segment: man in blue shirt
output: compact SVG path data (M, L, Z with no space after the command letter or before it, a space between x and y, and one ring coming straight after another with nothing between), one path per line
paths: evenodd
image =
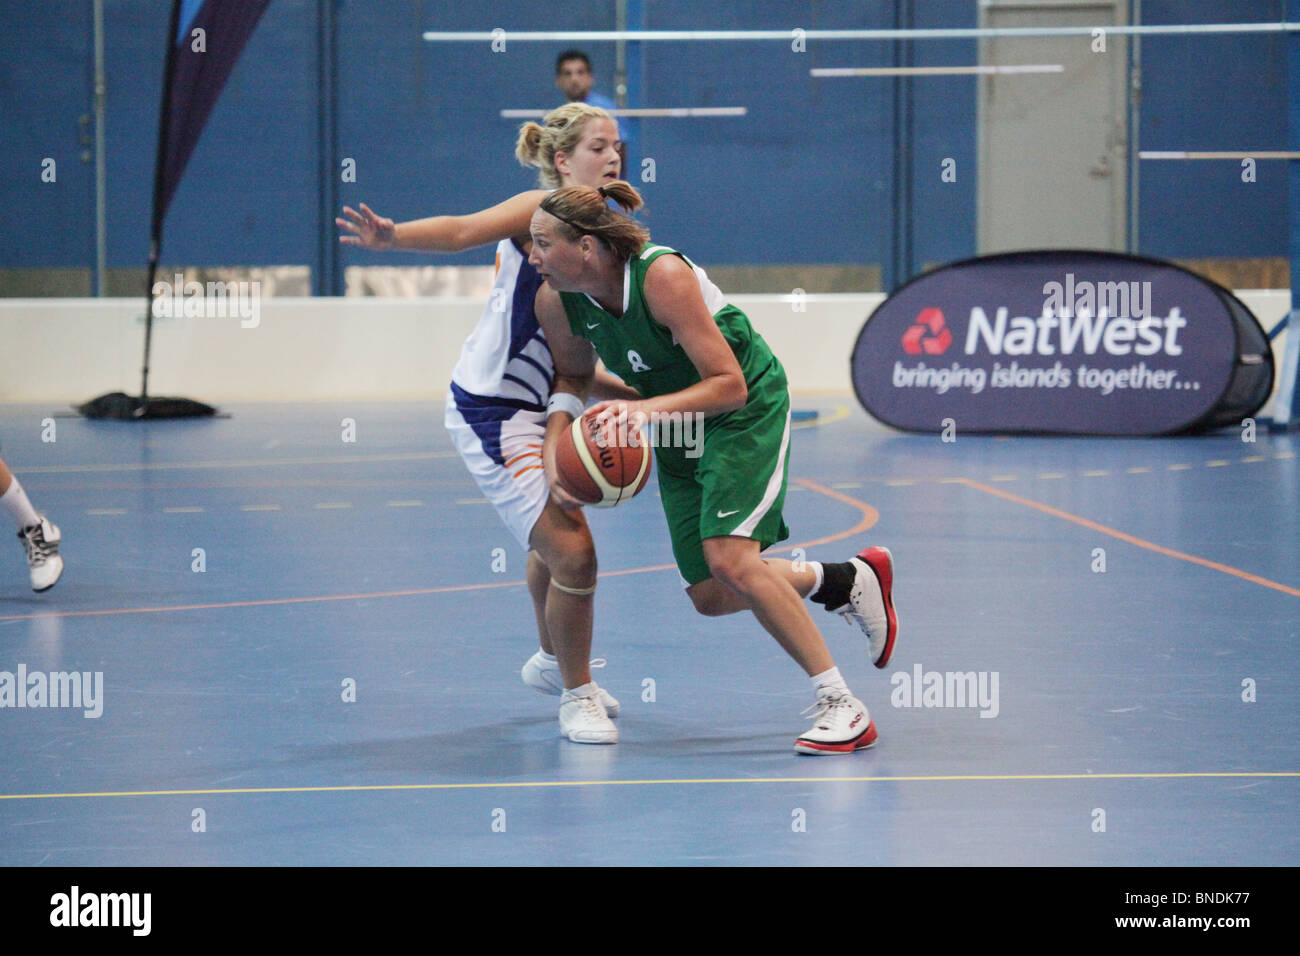
M585 52L575 49L563 51L557 58L555 84L565 95L568 102L580 101L605 110L613 110L619 108L614 100L593 90L594 79L589 58ZM624 143L624 179L630 176L627 165L629 139L633 133L631 125L621 118L617 118L619 134Z
M618 105L611 99L601 94L593 92L594 81L588 56L582 51L571 49L560 54L556 62L556 85L565 95L568 102L582 101L606 110L616 109Z

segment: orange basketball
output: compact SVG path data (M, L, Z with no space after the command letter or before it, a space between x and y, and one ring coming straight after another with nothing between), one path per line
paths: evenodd
M635 496L645 485L649 477L652 454L644 432L597 426L593 413L588 412L574 422L559 438L556 450L556 466L561 485L574 498L592 507L612 507Z

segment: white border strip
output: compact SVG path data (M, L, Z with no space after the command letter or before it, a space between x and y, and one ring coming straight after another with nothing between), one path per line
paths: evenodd
M608 109L605 111L614 117L673 117L746 116L748 111L746 107L701 107L699 108L640 108ZM545 117L552 109L501 109L500 116L507 119L527 119Z
M731 534L743 537L752 537L758 524L769 513L776 498L786 481L786 458L790 439L791 415L788 408L779 454L772 473L766 485L764 495L758 506L735 529ZM787 389L787 401L792 404L792 400Z
M1140 151L1138 157L1144 160L1239 160L1244 159L1267 160L1300 160L1300 151L1259 151L1255 152L1241 151Z
M1003 65L903 67L869 68L815 68L810 70L810 75L814 77L904 76L962 75L1027 74L1058 74L1066 72L1062 64L1032 64L1028 65Z
M600 42L625 41L748 41L805 39L813 40L973 39L1006 37L1091 36L1097 31L1116 36L1300 32L1300 22L1199 24L1063 26L1058 27L831 30L675 31L515 31L505 30L465 32L425 31L421 36L428 42L490 42L573 41Z

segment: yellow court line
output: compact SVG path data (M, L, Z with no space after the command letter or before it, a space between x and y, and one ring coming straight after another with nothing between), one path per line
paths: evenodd
M292 787L194 789L20 794L0 794L0 800L65 799L74 798L225 795L385 791L500 789L528 789L611 786L777 784L939 782L1000 782L1023 781L1266 778L1298 778L1300 772L1170 772L1136 773L997 774L979 775L910 775L831 777L788 777L691 778L566 781L510 781L458 783L312 786Z
M1257 576L1233 567L1165 547L1033 500L1016 495L970 479L962 479L960 483L979 491L1034 509L1118 539L1150 551L1209 568L1269 588L1300 598L1300 589Z

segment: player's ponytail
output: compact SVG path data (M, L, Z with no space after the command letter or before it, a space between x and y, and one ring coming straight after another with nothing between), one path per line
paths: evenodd
M642 207L643 201L639 193L627 182L617 181L598 188L571 186L558 189L543 200L539 208L561 221L558 232L571 242L576 242L584 235L593 235L605 242L620 263L636 255L650 238L648 230L639 223L610 209L606 203L606 199L611 199L624 209L630 212Z
M633 212L645 205L642 198L635 188L625 181L620 180L601 187L597 190L602 197L612 200L627 212Z
M539 155L543 131L542 126L532 121L523 124L520 128L516 146L515 155L522 166L540 166Z
M540 184L545 188L559 188L564 182L555 165L555 153L560 152L572 155L581 141L585 125L594 118L613 119L606 111L582 102L572 102L553 110L545 116L541 125L530 121L520 127L515 153L521 165L538 167Z

